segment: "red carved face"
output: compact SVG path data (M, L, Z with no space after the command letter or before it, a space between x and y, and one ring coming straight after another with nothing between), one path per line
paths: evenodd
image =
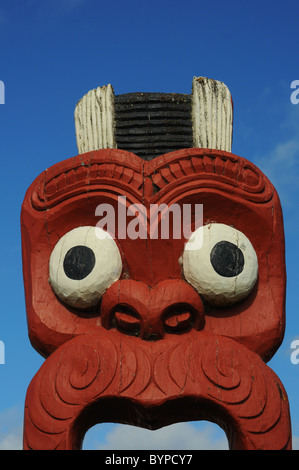
M40 175L27 191L22 210L23 266L29 333L33 346L45 356L72 337L87 332L135 336L136 341L173 341L207 332L232 338L259 354L265 360L269 360L280 344L284 331L285 276L283 223L279 199L272 185L256 167L246 160L226 152L201 149L189 149L176 151L147 162L128 152L120 150L100 150L84 154L57 164ZM192 217L188 229L192 234L188 242L182 223L179 233L171 228L168 236L162 236L158 229L158 238L154 238L150 232L149 220L143 219L144 224L135 239L128 235L128 227L133 220L127 217L124 228L118 198L125 197L126 209L134 203L146 208L149 218L151 204L177 205L183 215L185 207L191 207L194 213L196 205L203 205L203 228L197 228ZM97 236L95 229L100 219L97 209L102 203L113 207L116 214L114 240L99 229L102 237ZM190 245L199 240L203 241L201 245Z

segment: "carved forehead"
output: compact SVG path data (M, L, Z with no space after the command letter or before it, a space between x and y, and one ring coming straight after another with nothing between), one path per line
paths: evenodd
M108 185L112 193L121 194L123 190L135 198L148 198L148 202L155 202L161 199L170 200L185 192L205 188L215 189L239 197L246 205L246 201L259 204L269 202L273 196L274 189L269 181L257 167L245 159L223 151L196 149L181 150L158 157L149 162L144 161L129 151L115 150L99 150L72 158L55 165L41 174L30 187L27 197L33 209L40 211L51 209L66 200L76 197L103 191Z

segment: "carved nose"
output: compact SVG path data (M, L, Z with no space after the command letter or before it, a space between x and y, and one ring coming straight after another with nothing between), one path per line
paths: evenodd
M181 334L188 331L192 328L198 329L202 329L204 325L204 310L202 302L199 296L191 286L182 280L167 280L160 283L156 286L152 288L139 281L127 280L120 280L112 285L103 296L101 306L101 318L102 326L107 329L115 328L126 334L138 336L145 340L151 341L163 338L166 333Z

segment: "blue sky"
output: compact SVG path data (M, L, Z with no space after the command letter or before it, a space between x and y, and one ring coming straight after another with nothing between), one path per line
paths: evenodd
M5 364L0 364L0 449L21 449L23 408L27 385L44 360L33 350L28 340L21 268L20 209L26 189L40 172L57 162L77 154L73 114L76 103L90 89L111 83L116 94L140 91L190 93L193 76L203 76L222 81L230 88L234 102L234 135L232 152L250 160L262 169L275 185L281 198L285 223L287 272L287 324L284 343L269 364L283 382L289 396L295 449L299 449L299 406L298 401L299 365L291 362L291 342L299 338L298 303L297 299L299 207L299 104L291 103L291 83L299 78L298 25L299 1L220 1L134 0L107 2L92 0L1 0L0 5L0 78L5 84L5 104L0 105L1 205L1 294L0 339L5 344ZM86 436L83 448L129 447L130 443L145 448L196 447L225 448L227 444L222 431L207 423L185 423L153 432L108 425L95 427Z

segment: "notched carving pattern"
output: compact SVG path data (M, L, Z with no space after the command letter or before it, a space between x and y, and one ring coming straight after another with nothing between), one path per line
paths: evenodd
M205 149L180 150L158 157L151 161L144 161L136 155L122 150L103 150L87 153L64 162L64 166L57 164L38 178L33 186L31 198L33 208L37 210L46 210L68 199L84 193L95 191L100 191L103 186L108 183L113 186L122 185L128 186L130 190L141 196L147 192L145 180L150 179L152 183L159 191L166 187L186 183L196 181L196 188L203 187L211 187L225 191L233 191L249 201L260 203L269 201L272 196L272 188L268 181L256 167L248 161L227 152ZM106 155L107 161L103 161Z

